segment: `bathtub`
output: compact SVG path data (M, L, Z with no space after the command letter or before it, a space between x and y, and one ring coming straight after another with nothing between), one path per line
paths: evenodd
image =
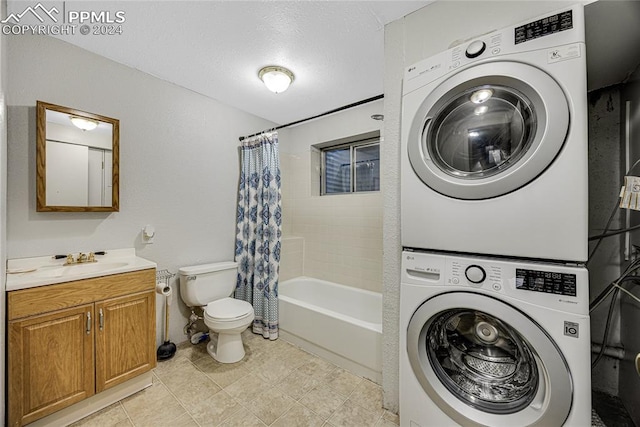
M279 315L280 337L299 346L309 352L322 357L343 368L380 384L382 376L382 294L302 276L279 283Z

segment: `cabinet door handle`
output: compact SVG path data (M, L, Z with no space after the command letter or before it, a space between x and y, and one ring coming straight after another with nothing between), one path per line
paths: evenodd
M104 314L102 309L103 308L99 309L99 325L100 331L103 331L104 327Z
M86 332L88 336L91 332L91 313L89 312L87 312L87 319Z

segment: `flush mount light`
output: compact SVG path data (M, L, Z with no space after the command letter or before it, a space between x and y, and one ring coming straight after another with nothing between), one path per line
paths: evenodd
M94 130L98 126L99 122L95 120L85 118L76 116L70 116L70 119L73 125L80 129L84 131L89 131Z
M471 102L475 103L476 104L480 104L486 101L490 98L491 98L493 94L493 90L489 89L481 89L472 93L470 97Z
M280 93L285 91L294 80L294 76L292 72L284 67L274 66L268 66L261 69L258 74L259 78L263 81L266 87L271 91L275 93Z

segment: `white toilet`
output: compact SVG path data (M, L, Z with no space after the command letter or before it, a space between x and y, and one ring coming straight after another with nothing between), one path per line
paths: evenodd
M251 325L255 317L253 308L250 303L230 297L235 289L237 274L237 262L221 262L202 265L179 268L180 282L180 294L186 305L190 307L203 307L205 325L213 332L218 334L217 346L212 339L207 346L207 351L213 358L222 363L234 363L242 360L245 354L241 334L245 329Z

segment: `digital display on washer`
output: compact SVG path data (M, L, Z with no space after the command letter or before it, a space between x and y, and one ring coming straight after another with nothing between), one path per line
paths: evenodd
M572 14L572 10L570 10L565 12L559 13L515 28L515 44L518 44L555 33L567 30L573 28Z
M522 269L516 269L516 289L570 296L576 296L576 274L569 274L553 272Z

